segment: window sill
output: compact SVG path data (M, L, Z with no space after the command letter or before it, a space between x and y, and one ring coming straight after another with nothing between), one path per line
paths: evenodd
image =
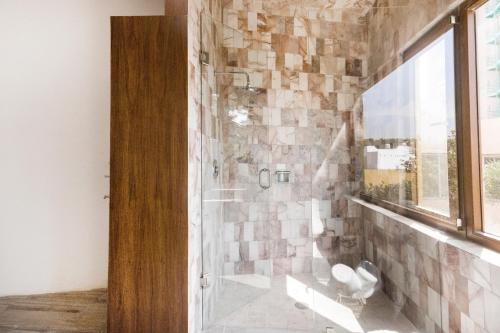
M360 206L368 208L382 215L407 226L414 230L440 242L447 244L481 259L489 264L500 268L500 253L468 240L456 236L448 232L443 231L436 228L401 215L389 210L366 201L357 197L349 196L346 198L354 203L359 204Z

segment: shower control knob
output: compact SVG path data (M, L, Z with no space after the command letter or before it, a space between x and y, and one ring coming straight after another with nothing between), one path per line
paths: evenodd
M213 177L216 178L218 177L219 173L219 169L218 162L217 160L213 160Z

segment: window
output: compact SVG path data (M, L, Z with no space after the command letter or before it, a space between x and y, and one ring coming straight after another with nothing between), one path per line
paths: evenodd
M454 16L445 18L403 53L404 64L363 94L364 139L363 144L364 159L362 197L406 216L449 230L460 233L465 237L500 251L500 0L467 0L454 11Z
M500 82L499 78L500 62L500 1L490 0L478 7L474 12L475 25L477 82L477 92L479 143L479 152L481 176L482 208L483 221L482 231L500 237L500 104Z
M463 47L466 52L461 63L461 75L466 83L462 87L464 119L462 123L463 135L463 199L464 214L467 224L467 236L473 239L500 251L500 69L500 0L467 1L461 11L461 19L464 23L460 33L463 41Z
M364 159L363 182L364 194L370 198L379 201L418 213L426 214L438 221L453 223L458 214L457 164L456 155L454 52L454 29L448 23L447 30L418 51L414 51L406 57L404 64L374 86L363 95L364 135Z

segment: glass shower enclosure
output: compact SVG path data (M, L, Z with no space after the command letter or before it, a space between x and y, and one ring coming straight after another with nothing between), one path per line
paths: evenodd
M315 303L328 302L331 263L340 260L340 240L337 236L343 227L343 218L332 217L331 175L336 172L333 159L341 154L331 154L333 128L316 128L309 125L309 113L304 102L294 100L296 96L277 96L277 91L271 90L273 73L262 65L269 63L272 52L262 51L270 48L265 42L250 41L244 33L216 21L208 15L202 15L201 61L202 71L202 172L203 268L206 283L203 292L203 328L220 327L292 328L312 331L316 325L324 330L328 316L317 315L329 309L315 309ZM257 64L252 64L252 59L238 59L244 49L254 47L257 52ZM282 103L288 103L288 108L283 108Z
M200 56L201 75L202 153L202 211L203 329L208 332L254 332L276 330L283 332L325 332L330 328L340 332L365 332L366 321L371 321L373 316L394 316L398 313L383 295L371 302L374 311L366 312L366 305L358 300L341 301L331 274L332 266L340 262L354 268L363 258L363 233L358 209L351 206L346 196L353 191L355 176L351 165L355 154L350 148L354 139L353 120L349 113L324 110L305 85L299 85L304 74L278 68L283 55L269 40L220 22L209 15L202 14ZM321 88L326 96L332 96L336 84L331 76L323 76ZM369 327L392 328L380 320Z

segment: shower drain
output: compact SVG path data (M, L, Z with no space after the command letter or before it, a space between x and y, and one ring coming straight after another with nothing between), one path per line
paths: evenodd
M309 308L307 304L300 302L296 302L295 305L295 307L301 310L305 310Z

